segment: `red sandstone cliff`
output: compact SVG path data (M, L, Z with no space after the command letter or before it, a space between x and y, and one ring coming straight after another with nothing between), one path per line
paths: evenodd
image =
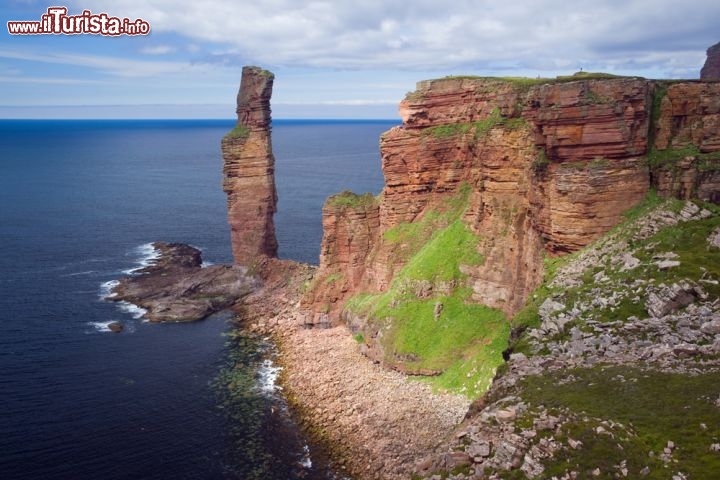
M276 208L277 198L274 180L274 161L271 142L271 115L270 104L274 75L257 67L244 67L237 102L238 123L236 127L222 139L221 147L224 162L223 175L223 190L228 194L228 218L231 229L231 236L233 256L236 264L247 265L252 263L260 257L276 257L277 247L273 218Z
M454 195L462 184L470 185L470 194L463 220L482 239L477 249L486 259L482 266L465 268L475 301L497 307L512 315L542 278L541 252L564 252L578 250L617 223L623 211L644 197L649 184L647 170L640 158L646 151L651 94L648 82L638 79L585 80L529 86L525 83L490 79L452 78L418 83L418 89L401 102L400 111L404 124L385 133L380 141L385 185L380 199L370 208L347 215L329 202L323 213L325 231L319 276L332 275L338 279L330 289L318 284L308 295L306 304L335 320L346 292L385 290L407 256L401 251L407 247L386 240L383 234L401 224L418 221ZM344 266L357 263L358 256L364 258L364 268L355 267L351 275Z
M512 80L458 77L423 82L399 104L403 125L383 134L380 145L385 186L378 199L347 194L329 199L323 210L324 233L319 270L303 301L308 325L338 322L346 300L356 294L388 291L395 275L436 229L448 227L444 212L461 190L467 192L461 221L478 237L477 251L484 261L477 265L460 265L466 287L471 287L471 300L515 314L541 280L543 251L552 255L579 250L621 221L623 212L642 199L652 183L665 195L694 195L717 201L720 189L719 158L713 154L720 149L720 84L695 82L665 83L636 78L577 77L546 81L530 79ZM431 293L464 286L421 282L410 287L417 297L431 297ZM354 328L365 329L364 320L345 311L345 318ZM653 158L672 157L672 168L660 168ZM408 229L415 224L413 236L396 235Z
M655 104L657 121L654 126L654 148L649 155L653 170L652 178L653 184L662 195L688 199L695 197L720 204L720 121L720 83L692 82L684 82L659 87Z

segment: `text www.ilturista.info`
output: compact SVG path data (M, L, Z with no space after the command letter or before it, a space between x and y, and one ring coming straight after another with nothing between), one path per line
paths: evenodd
M142 19L131 21L127 18L121 18L110 16L106 13L94 14L89 10L85 10L79 15L67 15L67 7L49 7L46 14L41 15L41 21L7 21L8 32L13 35L67 34L65 35L86 34L117 36L122 35L147 35L150 31L150 24Z

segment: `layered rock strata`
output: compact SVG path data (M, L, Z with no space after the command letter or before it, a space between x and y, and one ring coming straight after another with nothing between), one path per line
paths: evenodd
M720 134L720 83L712 82L685 82L658 86L654 113L657 118L653 133L655 139L648 156L653 168L652 183L662 195L687 199L694 198L720 203Z
M688 81L672 83L589 74L551 80L454 77L422 82L399 104L403 124L383 134L380 145L385 187L378 198L347 193L329 199L323 210L324 233L319 269L302 302L306 325L332 325L344 319L354 330L372 334L365 338L371 358L388 361L375 335L382 335L382 331L368 327L368 320L345 308L348 298L387 292L406 263L432 238L433 232L446 228L453 219L445 213L462 195L461 220L478 239L476 252L483 260L477 264L460 265L461 279L451 283L420 280L404 287L420 299L446 295L461 288L471 288L470 301L494 307L511 317L523 306L530 292L540 284L543 274L542 256L576 252L623 220L623 213L643 198L652 184L662 195L694 197L717 201L719 189L718 174L720 84ZM656 158L671 158L671 168L664 168Z
M471 189L462 221L482 238L477 250L486 260L481 266L464 268L473 290L473 300L513 313L521 306L542 275L541 254L575 251L618 223L623 211L644 197L649 185L646 165L641 159L647 149L651 85L642 79L592 79L533 85L496 79L450 78L423 82L399 104L403 125L386 132L380 140L385 187L378 201L361 209L346 205L341 212L331 198L323 212L325 233L318 276L333 276L337 279L329 288L319 284L310 293L306 305L317 311L309 322L335 322L344 298L349 292L385 290L408 256L402 253L404 246L387 240L387 232L405 224L417 222L438 209L465 184Z
M232 252L236 264L249 265L262 256L274 257L278 254L273 217L276 210L277 197L274 179L274 159L271 140L271 113L270 104L274 75L257 67L243 67L240 91L237 96L237 126L222 139L223 173L223 189L227 194L228 218L231 229Z

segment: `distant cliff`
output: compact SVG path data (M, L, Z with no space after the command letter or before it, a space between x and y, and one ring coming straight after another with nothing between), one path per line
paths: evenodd
M233 256L236 264L248 265L264 257L274 257L278 254L273 217L276 210L277 197L274 179L274 159L271 140L271 112L270 105L274 76L271 72L255 67L244 67L237 102L238 125L222 139L223 173L223 190L228 194L228 219L230 224Z
M544 277L543 256L575 252L618 224L624 212L644 198L652 186L662 195L720 201L720 83L694 81L672 82L583 73L574 76L549 79L454 77L421 82L399 105L404 124L383 134L380 145L385 186L379 197L345 192L328 199L323 210L324 231L319 270L303 301L306 324L331 324L344 320L361 336L368 356L405 372L435 375L463 368L463 375L476 376L478 393L493 375L478 365L498 364L509 333L506 319L521 308ZM475 370L468 366L468 358L479 358Z
M701 71L701 79L706 80L720 80L720 42L707 49L707 59Z

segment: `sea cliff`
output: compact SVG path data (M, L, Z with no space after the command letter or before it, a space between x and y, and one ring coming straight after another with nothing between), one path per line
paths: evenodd
M421 82L399 105L404 124L383 134L380 145L385 186L379 198L345 192L329 199L323 210L324 234L318 272L302 302L306 325L348 324L354 332L363 334L366 354L376 360L407 373L440 374L479 354L500 365L500 344L507 343L508 322L523 306L544 276L543 258L575 252L605 234L622 220L624 211L641 201L652 187L661 195L717 201L720 148L720 84L712 82L668 82L585 73L556 79L514 79L455 77ZM453 341L456 352L450 357L430 351L447 337L434 324L487 340L482 352L470 341ZM468 317L480 319L491 332L479 332ZM492 370L476 376L479 383L488 384Z
M242 311L250 328L275 333L287 355L286 384L292 397L326 441L342 446L342 465L359 478L408 478L411 474L431 478L541 478L620 477L699 478L720 465L720 446L714 440L720 415L708 406L720 396L717 385L720 324L720 239L720 157L720 83L709 81L663 81L584 73L552 79L453 77L420 82L399 105L403 124L382 135L380 147L385 185L380 196L343 192L327 199L322 214L324 232L318 269L276 259L271 220L275 205L269 137L261 150L225 137L223 147L235 262L249 264L264 286L246 297ZM654 415L639 399L654 398L663 384L673 385L669 422L630 424L628 418ZM675 441L688 433L677 427L677 413L688 410L703 432L678 450ZM610 410L602 412L603 388L617 397ZM269 135L269 124L256 124L242 134ZM476 400L463 425L451 433L469 400ZM252 88L246 104L254 104L268 90ZM588 383L604 386L582 397L581 390ZM258 225L254 236L241 233L242 225ZM625 380L638 387L633 397L622 388ZM694 398L676 398L684 391L693 392ZM270 119L268 105L257 116ZM244 175L246 164L256 173Z

